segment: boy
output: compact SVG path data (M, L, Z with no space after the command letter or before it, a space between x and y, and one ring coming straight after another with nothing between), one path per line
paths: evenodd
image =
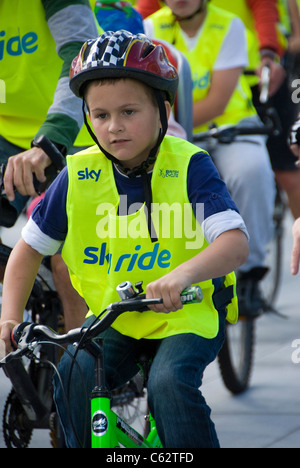
M165 137L168 116L175 99L178 82L177 72L167 59L162 46L155 46L143 35L133 36L125 31L118 31L87 42L73 63L70 85L73 92L86 103L93 130L88 126L98 146L68 158L68 165L48 191L23 232L23 238L16 247L6 270L0 336L8 346L10 329L21 320L22 312L39 264L44 253L57 249L64 240L63 257L68 265L74 286L85 299L92 314L98 315L109 303L117 300L116 286L124 280L135 282L143 280L147 288L147 298L162 297L163 303L144 313L131 312L120 316L105 333L106 377L109 388L120 386L137 373L137 357L146 351L154 356L148 383L149 407L156 421L163 447L219 447L218 440L208 407L199 389L203 373L208 364L216 358L224 339L226 310L225 305L217 312L212 301L214 291L220 288L221 280L211 280L226 276L225 286L235 283L230 273L246 260L248 253L247 233L244 224L208 155L189 143L173 137ZM78 446L78 439L83 443L87 407L76 365L69 386L72 417L76 435L71 427L60 387L56 381L55 398L69 448ZM179 292L193 284L200 284L204 297L202 303L182 307ZM77 357L84 374L87 391L93 387L93 360L82 350ZM60 364L60 374L67 385L71 359L67 355ZM227 310L227 319L235 323L237 318L234 298ZM175 221L170 208L177 213Z

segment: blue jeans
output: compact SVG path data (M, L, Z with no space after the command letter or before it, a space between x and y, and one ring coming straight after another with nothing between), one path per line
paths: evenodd
M225 335L225 314L220 312L220 327L218 336L214 339L209 340L193 334L180 334L160 340L136 340L120 334L111 328L103 332L104 343L105 367L107 386L112 389L122 385L132 378L138 371L137 360L142 353L152 354L154 358L151 367L148 383L148 401L150 410L156 421L159 436L164 448L220 448L215 428L210 416L211 411L199 389L202 384L203 374L206 368L217 356L223 344ZM68 354L64 355L59 366L59 370L65 389L69 388L68 399L74 427L81 442L86 447L90 447L90 412L86 394L83 389L82 377L84 379L88 396L94 387L94 360L84 351L80 351L77 357L83 376L78 373L77 365L73 366L70 380L69 375L71 359ZM78 442L74 434L59 381L56 374L54 380L55 400L65 434L67 446L71 448L78 447ZM87 326L93 318L89 318L83 326ZM69 352L75 352L69 347Z

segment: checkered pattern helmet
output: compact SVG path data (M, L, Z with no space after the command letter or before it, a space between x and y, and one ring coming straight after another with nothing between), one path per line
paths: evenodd
M165 91L171 104L174 103L178 85L178 75L176 70L171 64L168 59L163 46L159 45L155 45L143 34L134 35L127 31L122 30L115 32L106 32L96 39L90 40L83 45L79 54L73 61L70 72L70 87L74 94L79 97L83 97L83 90L85 86L89 81L108 78L131 78L140 81L157 90Z

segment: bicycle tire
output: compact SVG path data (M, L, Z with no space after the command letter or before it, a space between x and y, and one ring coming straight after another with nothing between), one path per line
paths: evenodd
M5 443L7 448L28 448L30 443L33 431L29 423L25 412L18 398L14 389L12 389L8 396L7 400L4 407L2 424L3 430L3 435Z
M282 232L273 238L267 249L269 255L267 258L267 267L269 267L269 271L266 276L261 283L261 290L263 294L264 299L267 305L273 306L278 296L281 281L282 265Z
M227 325L225 342L218 356L218 361L223 382L228 390L235 395L241 394L248 389L251 375L254 358L255 338L255 325L256 321L253 319L244 318L239 320L238 324L234 325ZM235 334L235 339L233 336L233 331Z
M141 373L139 373L126 384L117 390L112 391L112 400L111 404L114 410L118 415L139 432L142 433L145 438L149 435L149 428L147 431L147 417L148 413L147 398L147 391L144 385L144 378Z
M266 265L269 269L269 271L261 283L261 289L265 301L267 305L273 306L278 296L281 279L282 270L283 250L282 246L284 233L284 220L287 209L287 205L279 188L277 190L274 214L274 233L273 238L267 247L267 252Z

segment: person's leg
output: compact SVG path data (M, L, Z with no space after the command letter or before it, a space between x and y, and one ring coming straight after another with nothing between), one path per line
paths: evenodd
M260 315L263 311L263 300L260 289L260 282L268 271L265 264L266 252L267 245L272 238L274 226L273 219L276 189L274 177L265 143L265 138L257 136L240 136L232 145L219 145L213 156L214 161L222 176L245 222L250 236L249 245L250 251L248 259L238 271L238 292L240 311L241 315ZM259 120L251 119L243 122L243 126L259 125Z
M211 412L199 388L202 383L203 374L208 364L215 360L223 344L225 335L225 313L220 313L220 328L218 336L214 339L209 340L193 334L182 334L166 338L162 340L152 364L148 384L148 392L149 408L156 422L159 436L164 448L219 448L219 443L214 425L210 417Z
M273 234L273 217L276 189L274 177L264 139L260 137L245 136L231 145L219 145L213 156L214 161L231 194L232 198L236 204L246 224L250 237L249 243L250 253L247 262L238 270L244 272L249 272L252 268L265 267L266 247Z
M267 145L273 170L274 170L277 182L281 189L285 191L288 197L289 206L295 219L300 216L300 170L295 165L297 159L289 147L288 140L291 128L295 121L299 111L298 106L291 98L291 93L288 76L276 94L271 97L267 103L267 107L275 108L279 118L281 126L281 132L277 135L272 135L268 138ZM253 100L258 112L262 119L265 117L266 107L259 102L259 96L260 92L258 87L253 88Z

